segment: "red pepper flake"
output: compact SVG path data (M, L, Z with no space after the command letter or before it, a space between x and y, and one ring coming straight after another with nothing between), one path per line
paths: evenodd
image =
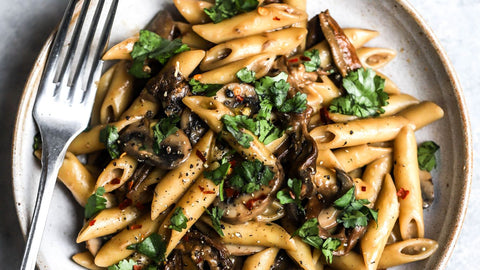
M186 242L190 241L189 240L189 235L187 234L183 237L183 241Z
M133 181L129 181L128 184L128 190L132 190L132 189L134 182Z
M89 222L89 226L93 226L95 224L96 220L94 219Z
M299 61L299 59L295 57L296 58L289 59L288 62L291 63L295 63Z
M134 265L133 268L133 270L142 270L143 268L143 266L139 265Z
M236 96L235 97L238 102L243 102L244 98L242 96L238 95Z
M224 188L225 193L228 198L234 197L238 195L238 191L234 190L236 189L228 188Z
M303 61L311 61L311 58L310 58L306 56L300 56L300 59Z
M198 157L203 161L201 162L206 162L206 158L201 151L197 150L196 151L197 158Z
M139 210L144 210L145 208L146 207L142 204L138 202L139 203L136 203L135 207Z
M214 194L215 192L211 190L205 190L205 188L201 186L199 186L200 191L204 194Z
M118 205L119 209L122 210L123 210L132 204L132 200L127 198L128 199L126 199Z
M254 208L254 204L258 201L260 201L265 199L268 197L264 194L260 195L259 197L251 199L245 203L245 206L248 208L246 209L252 210Z
M230 167L235 167L237 163L237 161L235 160L231 160L230 162L229 160L230 165L232 166Z
M332 123L332 121L329 117L329 113L326 107L324 107L320 110L321 122L325 125Z
M119 178L115 178L111 180L110 183L110 184L115 185L120 184L121 179Z
M129 228L131 230L139 229L143 227L142 226L141 224L132 224L134 225L130 225Z
M276 16L273 18L273 20L280 21L280 18Z
M361 189L361 191L365 192L367 188L365 187L367 186L362 186Z
M194 79L198 81L202 78L202 75L201 74L197 74L193 76Z
M401 198L401 199L405 199L408 195L409 194L409 190L405 190L404 188L399 188L401 189L397 191L397 196Z

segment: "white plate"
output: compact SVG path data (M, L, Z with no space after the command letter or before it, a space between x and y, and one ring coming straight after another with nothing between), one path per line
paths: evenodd
M458 81L451 65L430 29L408 3L403 0L385 0L381 1L361 0L309 0L308 11L310 17L327 8L342 27L358 27L378 30L381 36L366 45L392 48L398 51L398 57L383 70L399 86L402 91L423 100L430 100L440 105L446 112L443 119L417 132L417 141L434 140L441 146L439 168L434 171L435 201L432 207L425 211L426 229L426 236L439 242L440 249L427 260L398 268L401 269L444 269L460 232L465 214L471 182L471 172L472 162L470 128L463 98ZM24 234L32 214L40 171L40 167L32 153L33 136L36 132L31 113L38 83L50 39L40 54L27 83L19 108L15 130L13 148L13 184L17 210L22 230ZM71 261L71 256L83 248L75 243L76 235L81 227L82 211L60 183L56 188L42 244L38 262L41 269L83 269ZM152 17L170 1L152 0L142 0L140 5L137 1L120 1L118 12L112 32L111 43L115 43L138 32Z

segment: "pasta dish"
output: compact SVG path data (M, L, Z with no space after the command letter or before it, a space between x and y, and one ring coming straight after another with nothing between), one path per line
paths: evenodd
M191 269L384 269L429 258L439 246L436 241L424 237L429 225L424 223L423 211L432 205L434 198L431 170L435 169L438 146L434 141L417 142L414 132L443 117L443 110L433 102L420 100L402 92L380 69L395 58L396 52L390 48L370 47L364 45L379 34L374 30L340 27L328 10L308 19L306 0L173 0L176 11L161 10L138 34L110 47L102 58L113 64L99 80L90 128L79 135L70 145L58 176L84 210L83 226L75 240L86 250L73 256L74 261L87 269L130 270ZM42 151L37 147L34 152L38 157Z

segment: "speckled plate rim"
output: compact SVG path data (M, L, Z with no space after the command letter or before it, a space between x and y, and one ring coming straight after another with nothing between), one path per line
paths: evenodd
M434 49L442 64L446 74L454 92L455 98L459 107L464 135L465 156L464 169L464 183L461 190L461 194L456 194L460 197L458 208L456 213L452 218L455 225L449 236L445 247L441 249L440 259L436 262L433 269L445 269L452 254L463 225L467 210L471 187L473 164L473 156L471 130L469 117L465 100L460 82L451 62L442 46L432 30L421 16L407 0L395 0L415 21ZM18 192L21 192L15 186L15 178L19 177L20 173L22 169L19 162L20 158L18 149L22 142L20 134L23 132L28 118L27 115L33 106L37 90L52 39L52 34L47 40L41 50L37 58L27 81L25 85L23 94L20 101L15 124L12 145L12 183L15 202L18 202ZM15 205L22 232L25 238L27 230L27 224L29 217L17 203ZM38 266L43 267L49 267L43 263L39 257Z

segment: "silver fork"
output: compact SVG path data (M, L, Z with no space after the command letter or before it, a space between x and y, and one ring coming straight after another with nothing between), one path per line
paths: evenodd
M44 230L59 168L63 161L68 145L79 133L87 127L94 100L96 88L94 84L100 77L103 64L100 58L106 46L119 0L86 0L82 1L72 0L69 3L52 45L42 77L33 110L33 115L39 129L42 139L42 169L34 211L20 270L30 270L34 269Z

